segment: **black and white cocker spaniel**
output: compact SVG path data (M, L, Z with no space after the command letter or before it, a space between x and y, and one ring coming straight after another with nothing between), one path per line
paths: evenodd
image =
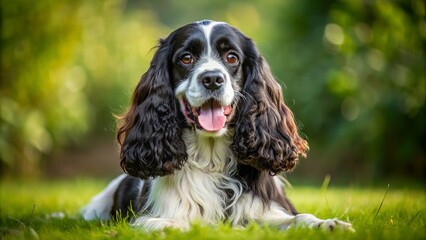
M121 149L121 166L126 173L115 179L81 211L85 219L108 219L119 214L126 216L132 213L131 224L146 230L154 230L171 227L187 230L193 222L210 225L225 221L239 228L251 222L275 225L283 229L297 225L304 225L314 228L332 229L337 228L352 230L351 224L335 219L322 220L310 214L299 214L285 195L283 185L276 174L292 170L297 164L299 157L305 157L308 146L306 141L299 135L292 112L284 103L281 88L271 73L268 65L257 49L253 41L235 28L225 23L206 20L189 24L174 31L167 38L160 41L149 68L136 86L130 108L121 118L117 136Z

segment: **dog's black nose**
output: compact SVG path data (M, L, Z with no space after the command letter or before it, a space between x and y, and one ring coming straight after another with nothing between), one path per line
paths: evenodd
M208 71L200 75L202 84L208 89L213 91L218 89L223 85L224 81L224 76L221 72L217 71Z

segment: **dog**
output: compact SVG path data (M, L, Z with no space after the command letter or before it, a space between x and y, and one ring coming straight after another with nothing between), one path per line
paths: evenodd
M280 85L274 78L267 63L258 51L254 42L237 29L225 23L205 20L186 25L174 31L166 38L160 40L148 70L141 78L134 91L130 108L121 116L117 136L120 147L121 166L125 173L115 179L82 210L82 215L85 220L101 219L106 220L118 216L130 217L133 226L149 231L172 227L187 231L194 222L209 225L226 222L236 227L242 227L252 222L274 226L284 229L294 226L302 226L331 230L336 228L352 230L352 224L336 219L320 219L310 214L300 214L285 195L284 186L277 174L290 171L296 166L300 157L305 157L309 145L299 134L292 112L284 102Z

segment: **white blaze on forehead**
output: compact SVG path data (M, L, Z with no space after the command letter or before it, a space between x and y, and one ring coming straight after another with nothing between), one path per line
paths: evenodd
M211 36L212 30L215 26L225 24L224 22L211 22L211 23L207 25L203 25L201 26L205 37L207 42L207 56L212 56Z

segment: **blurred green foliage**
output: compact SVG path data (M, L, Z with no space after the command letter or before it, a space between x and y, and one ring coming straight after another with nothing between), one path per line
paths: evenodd
M1 25L0 142L0 164L16 173L30 173L37 169L38 161L47 158L56 149L81 142L88 145L92 136L114 133L114 113L121 113L128 103L133 88L150 61L157 39L166 36L171 30L184 24L206 18L229 22L254 39L270 64L275 75L281 81L287 103L293 110L311 145L310 163L328 173L340 174L354 179L396 176L425 177L425 114L426 76L425 71L426 7L422 0L392 1L381 0L363 1L342 0L338 1L288 1L270 0L234 1L162 0L152 1L122 0L90 1L54 0L32 1L19 0L13 1L1 0Z
M81 141L91 133L113 132L114 126L112 112L119 113L126 104L132 89L150 59L150 50L159 36L164 35L161 26L156 25L149 10L124 13L124 1L48 1L5 1L1 2L2 29L1 36L1 67L2 77L0 92L1 109L0 114L0 157L3 167L12 168L14 172L25 174L36 174L39 161L50 154L54 149Z
M314 157L322 159L318 166L329 164L328 171L358 178L400 176L423 177L426 169L425 164L425 107L426 85L425 43L426 37L425 2L416 0L408 1L359 1L343 0L318 2L308 1L289 2L276 20L275 28L283 30L275 34L273 45L274 52L271 64L277 75L283 79L288 89L287 98L295 101L294 112L304 125L304 130L313 146Z

